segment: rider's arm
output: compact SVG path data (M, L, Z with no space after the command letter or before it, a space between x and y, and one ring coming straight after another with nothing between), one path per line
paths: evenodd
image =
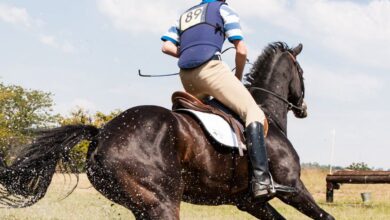
M247 48L243 40L237 40L232 42L234 45L236 49L236 58L235 56L236 70L235 75L241 82L243 75L243 73L246 62L247 56Z
M220 13L224 21L224 26L225 34L229 41L235 45L236 51L236 60L235 58L236 66L236 76L240 81L242 78L245 65L246 61L247 51L245 44L243 41L244 37L241 28L239 15L231 8L227 5L222 5L220 9Z
M162 42L163 40L162 52L166 54L170 55L174 57L179 57L180 35L179 37L179 23L177 20L176 23L172 26L169 29L161 38Z
M170 55L177 58L179 57L179 50L178 46L176 46L173 42L169 41L165 41L163 42L162 51L164 53Z

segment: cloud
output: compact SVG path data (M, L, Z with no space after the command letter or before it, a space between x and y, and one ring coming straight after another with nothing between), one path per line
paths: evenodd
M0 4L0 21L2 21L14 25L14 26L26 28L27 31L31 33L38 36L39 41L43 44L49 46L53 48L58 49L65 53L71 53L75 52L76 48L73 44L66 40L61 41L52 35L42 34L43 30L43 26L44 22L42 20L33 18L28 12L26 8L22 8L1 3Z
M4 22L12 24L17 26L21 26L26 28L30 28L39 24L41 21L34 19L30 16L25 8L20 8L2 3L0 3L0 20Z
M68 41L60 42L53 36L51 35L41 35L39 38L40 42L46 45L54 48L59 49L65 53L71 53L75 52L76 48L69 42Z
M386 61L390 55L390 0L373 0L365 4L354 1L297 0L296 1L276 0L257 0L255 4L253 0L242 0L239 2L231 2L231 4L247 20L257 19L279 29L284 30L300 37L316 43L332 50L342 57L350 60L354 62L358 62L375 67L390 68L390 63Z
M367 99L380 92L384 88L382 80L360 70L354 71L352 66L367 66L373 68L390 68L388 60L390 56L390 0L373 0L363 4L356 1L306 0L241 0L239 1L229 1L230 5L239 13L247 35L259 34L262 27L257 25L264 24L278 32L287 33L286 37L296 36L304 41L320 46L318 50L323 50L334 59L338 60L351 68L347 71L342 67L334 67L331 71L322 65L320 60L311 63L312 68L306 63L304 67L305 71L316 73L309 76L308 87L313 87L312 91L314 96L329 100L356 102L362 99ZM185 2L181 0L173 0L168 4L163 0L149 1L119 0L98 0L98 6L101 12L110 19L112 23L117 29L134 33L155 33L162 34L177 17L180 11L189 7L197 2ZM250 54L256 54L260 50L249 42Z
M265 23L269 27L289 33L300 38L304 41L309 41L335 53L342 59L347 59L352 62L370 66L388 69L390 64L387 60L390 55L390 0L372 0L365 4L357 1L305 0L242 0L228 2L241 15L243 24L248 30L248 34L256 34L262 28L253 24ZM163 34L183 10L197 3L180 0L172 0L168 2L164 0L146 1L124 0L98 0L98 7L101 13L108 17L115 28L135 34L148 33Z
M100 12L109 18L113 24L115 28L135 34L139 34L143 32L161 34L169 28L179 16L179 10L180 8L184 9L190 6L188 2L182 1L171 1L167 2L166 0L140 1L132 0L98 0L98 7Z

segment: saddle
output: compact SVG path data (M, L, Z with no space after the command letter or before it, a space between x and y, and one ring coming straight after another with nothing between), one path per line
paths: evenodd
M246 150L245 142L244 131L244 124L233 112L226 108L223 104L218 101L214 99L210 100L205 103L188 93L179 91L172 94L172 104L173 102L172 110L178 112L183 111L192 113L202 124L211 136L217 141L223 145L227 146L232 145L238 145L236 146L229 146L238 148L241 157L243 155L243 151ZM218 136L217 131L213 132L208 129L208 124L212 124L210 126L217 124L218 117L223 119L229 126L231 130L235 137L235 144L224 144L223 141L218 141ZM225 131L225 135L229 136L228 131Z
M217 141L219 140L207 129L207 118L198 114L208 114L213 116L212 121L210 126L215 126L219 130L224 129L219 125L214 125L218 117L226 123L226 126L230 127L233 133L237 138L238 142L238 146L229 146L232 147L238 147L239 152L241 157L243 155L243 151L246 150L246 146L242 143L245 143L244 132L244 123L231 111L221 103L214 99L205 103L188 93L179 91L172 94L172 104L173 102L172 110L176 112L182 112L180 111L188 112L199 119L200 123L204 126L206 131ZM294 187L284 186L274 182L271 175L272 193L278 192L289 193L296 193L297 191ZM266 125L268 128L268 123L266 120ZM223 143L219 142L220 144L224 145ZM230 147L226 145L226 143L225 146Z

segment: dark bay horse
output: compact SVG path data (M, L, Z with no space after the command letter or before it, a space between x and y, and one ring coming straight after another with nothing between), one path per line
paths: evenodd
M194 118L184 113L177 113L158 106L138 106L125 111L100 129L83 125L67 126L45 131L31 144L22 151L11 165L7 166L0 161L0 203L9 207L23 207L31 205L44 196L59 160L66 158L72 148L82 140L91 140L87 156L87 175L93 186L107 198L131 210L137 219L179 219L180 202L184 201L195 204L212 205L231 204L259 219L285 219L269 203L256 201L251 198L248 190L250 169L247 157L239 157L236 151L223 149L213 146L214 143ZM296 117L306 117L306 109L303 103L304 94L303 73L296 59L302 49L302 45L292 49L283 43L278 42L268 45L247 76L248 88L257 102L264 110L269 120L269 131L266 140L270 164L270 170L276 182L296 188L296 193L276 193L275 196L313 219L335 219L318 206L300 179L300 166L299 157L287 137L287 112L292 109Z

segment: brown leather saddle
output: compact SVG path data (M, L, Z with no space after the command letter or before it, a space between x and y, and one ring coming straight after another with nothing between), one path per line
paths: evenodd
M188 109L201 112L213 114L217 115L221 117L230 125L236 136L239 140L239 144L238 148L241 156L243 154L243 150L247 148L241 143L245 143L244 133L244 126L240 120L235 117L231 114L226 112L222 109L227 107L220 108L215 105L207 104L195 97L188 93L179 91L172 94L172 104L173 102L172 111L178 111L182 109ZM218 104L221 105L223 104Z
M244 138L243 131L244 133L244 127L243 123L238 120L231 114L225 112L219 108L205 103L188 93L184 92L175 92L172 96L172 104L173 102L172 111L180 111L180 109L188 109L196 111L218 115L228 122L236 135L241 141L241 143L245 143ZM298 191L294 187L290 187L281 185L274 182L271 178L273 191L278 191L288 193L295 193ZM243 155L244 146L239 146L239 150L240 156L244 156ZM268 122L266 119L265 123L268 129Z

